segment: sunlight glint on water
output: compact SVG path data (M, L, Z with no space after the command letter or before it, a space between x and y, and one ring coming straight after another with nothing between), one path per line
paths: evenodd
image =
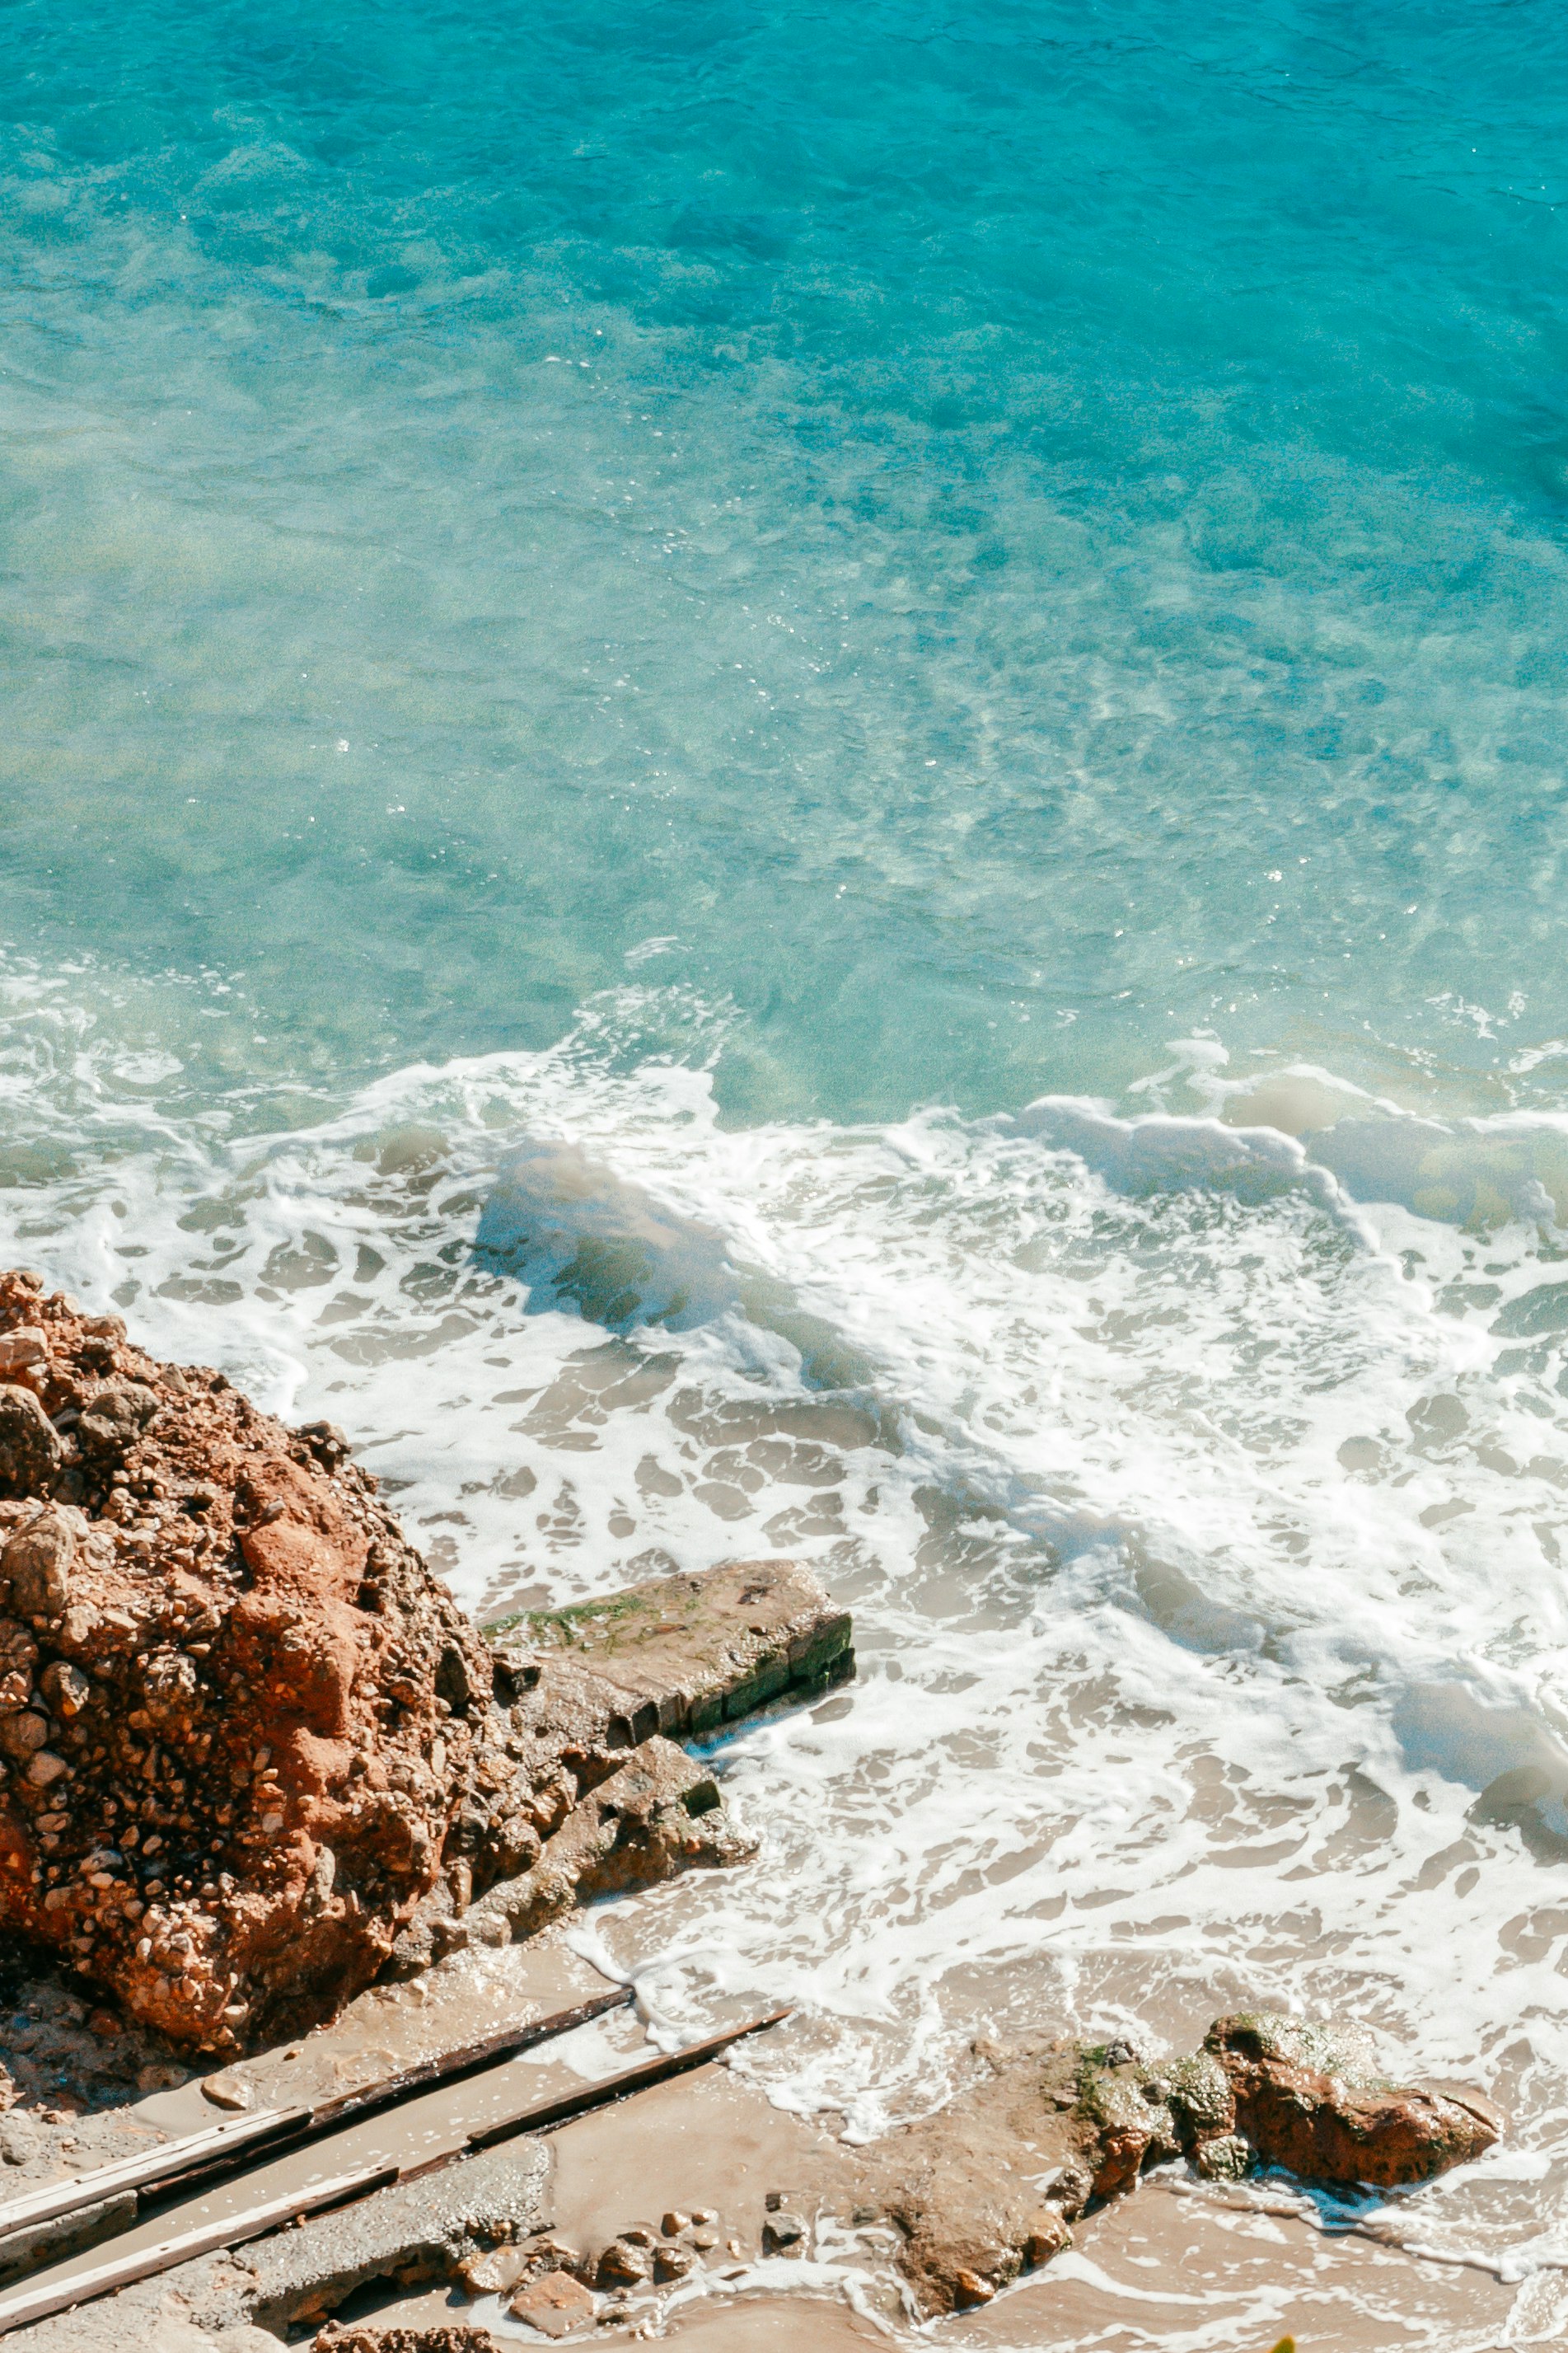
M5 1247L277 1405L342 1419L463 1598L481 1609L757 1548L810 1556L858 1611L863 1677L810 1718L749 1731L723 1760L769 1867L616 1908L601 1932L670 2010L698 2017L715 1985L801 2001L809 2022L752 2063L776 2096L875 2129L942 2094L979 2018L1193 2031L1227 2002L1350 2003L1429 2068L1479 2076L1516 2112L1511 2152L1410 2202L1428 2240L1520 2276L1519 2328L1562 2333L1548 2263L1568 2252L1561 2146L1568 1733L1562 1546L1568 1290L1568 970L1561 952L1564 598L1559 16L1366 10L760 9L626 5L583 10L15 9L5 22L0 636Z

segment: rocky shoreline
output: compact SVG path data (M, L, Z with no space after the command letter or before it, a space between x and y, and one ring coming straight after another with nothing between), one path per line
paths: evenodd
M339 2015L371 1986L416 1982L438 1965L536 1940L578 1903L752 1853L693 1743L761 1705L811 1697L853 1672L852 1626L812 1576L789 1561L733 1563L479 1631L431 1574L330 1424L286 1429L210 1369L160 1364L122 1326L15 1271L0 1277L0 1905L13 2016L0 2075L0 2156L20 2181L83 2167L131 2094L260 2053ZM1260 2015L1216 2020L1197 2052L1174 2062L1058 2037L975 2047L968 2085L935 2115L861 2152L825 2147L759 2231L763 2253L800 2252L823 2215L888 2238L913 2308L925 2316L978 2306L1069 2243L1072 2222L1167 2162L1223 2180L1269 2166L1336 2185L1412 2183L1483 2154L1501 2123L1479 2094L1388 2084L1356 2036ZM690 2216L574 2247L543 2231L538 2192L549 2162L533 2141L455 2166L438 2207L462 2219L445 2231L398 2189L301 2229L204 2295L220 2337L323 2317L369 2277L449 2279L469 2295L501 2294L544 2337L612 2317L709 2259ZM100 2213L84 2237L0 2243L0 2281L116 2230L124 2217ZM25 2333L41 2348L97 2343L91 2309ZM300 2292L262 2293L279 2261Z

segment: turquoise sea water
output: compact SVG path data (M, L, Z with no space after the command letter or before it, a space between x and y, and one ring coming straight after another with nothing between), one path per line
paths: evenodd
M1566 429L1559 95L1568 36L1551 9L593 6L7 9L0 21L4 142L5 927L19 946L149 972L243 971L259 1071L355 1076L416 1057L548 1043L642 942L668 941L658 972L742 1010L719 1090L736 1115L898 1113L928 1098L992 1111L1058 1086L1115 1092L1193 1027L1375 1079L1452 1073L1461 1100L1491 1103L1510 1047L1568 1034L1560 935Z
M809 1556L858 1611L863 1674L852 1694L739 1741L723 1760L766 1866L616 1909L595 1930L668 2019L703 2019L718 1997L795 1999L799 2020L756 2064L775 2094L871 2131L941 2094L979 2017L1192 2036L1218 2008L1269 2000L1355 2008L1427 2067L1483 2080L1515 2109L1515 2154L1419 2200L1405 2235L1499 2274L1536 2342L1568 2329L1567 1911L1568 968L1563 955L1568 755L1568 194L1560 132L1568 26L1547 6L779 5L96 6L0 7L0 1246L288 1409L339 1418L474 1606L585 1590L742 1549ZM1490 2347L1496 2315L1433 2316L1399 2264L1323 2292L1357 2343ZM1237 2285L1146 2344L1268 2342L1290 2314Z

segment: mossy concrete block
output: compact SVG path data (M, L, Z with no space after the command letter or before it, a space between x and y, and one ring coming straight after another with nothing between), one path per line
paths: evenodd
M848 1678L854 1672L852 1620L809 1571L786 1559L765 1559L654 1579L605 1599L556 1611L531 1613L487 1630L510 1651L530 1643L542 1657L564 1656L620 1695L627 1740L632 1745L658 1732L677 1739L700 1736L774 1701L797 1694L803 1698Z

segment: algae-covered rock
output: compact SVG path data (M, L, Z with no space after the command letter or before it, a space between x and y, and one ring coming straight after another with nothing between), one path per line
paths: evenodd
M1271 2014L1260 2013L1218 2019L1205 2036L1205 2048L1222 2066L1233 2090L1236 2128L1265 2161L1324 2183L1386 2189L1424 2180L1485 2154L1500 2137L1502 2118L1480 2095L1397 2086L1380 2077L1363 2037Z

